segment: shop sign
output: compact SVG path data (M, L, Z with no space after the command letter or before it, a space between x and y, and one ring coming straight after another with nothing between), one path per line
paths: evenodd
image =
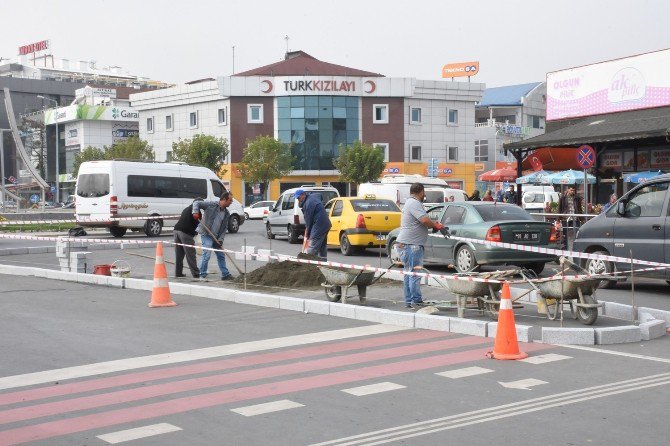
M387 163L385 169L383 170L383 174L399 174L403 173L403 163L394 163L390 162L392 163Z
M448 164L438 163L437 172L437 176L440 177L449 177L453 176L454 171L455 167L453 164Z
M485 164L483 163L475 163L474 166L474 170L477 172L486 170L485 169Z
M50 40L44 40L25 45L19 47L19 55L25 55L41 51L45 51L49 49L50 44Z
M479 70L479 61L474 62L456 63L448 64L444 65L442 69L442 78L467 77L473 76L477 74Z
M601 162L600 164L601 168L608 169L620 169L622 166L622 152L614 152L612 153L605 153L601 154L600 158Z
M651 168L653 169L660 168L664 168L670 166L670 149L664 149L660 150L651 150Z
M219 91L224 97L239 96L300 96L321 95L366 97L411 97L414 92L414 82L412 78L357 77L343 76L255 76L241 77L231 76L218 78Z
M449 188L456 189L461 189L463 188L463 184L462 181L447 181L447 185Z

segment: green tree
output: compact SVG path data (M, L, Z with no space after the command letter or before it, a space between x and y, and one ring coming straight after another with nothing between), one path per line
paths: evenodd
M124 140L116 143L109 147L105 146L105 159L111 160L115 159L154 160L153 146L149 145L148 142L140 139L136 136L132 136Z
M82 163L86 161L90 161L101 160L105 159L105 151L95 147L89 146L75 155L73 166L72 174L74 177L78 176L78 171Z
M172 144L172 159L192 165L204 166L212 170L219 175L225 174L227 170L222 170L223 162L229 153L229 148L228 141L223 138L219 138L209 135L200 134L190 139L180 139Z
M247 146L244 150L242 160L238 165L238 169L246 183L260 183L261 187L261 194L265 196L269 183L286 175L293 171L292 165L295 161L295 157L291 154L291 147L269 136L259 136L252 140L247 142Z
M385 167L384 154L382 149L368 144L364 144L357 140L352 145L348 146L340 145L340 150L339 157L332 162L340 172L340 179L347 182L352 182L358 184L377 180L381 175Z

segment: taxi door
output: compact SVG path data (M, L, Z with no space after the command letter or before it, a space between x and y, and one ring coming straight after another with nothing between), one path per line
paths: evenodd
M327 236L327 245L338 246L340 245L339 235L343 227L342 214L343 216L343 200L339 199L329 201L325 207L331 223L331 227Z

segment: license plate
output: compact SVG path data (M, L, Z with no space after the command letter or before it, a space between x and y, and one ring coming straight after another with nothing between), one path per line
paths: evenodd
M514 241L527 242L538 242L541 235L537 232L516 232L512 235L514 235Z
M381 235L377 234L379 235L375 235L375 239L381 241L385 241L387 239L387 235Z

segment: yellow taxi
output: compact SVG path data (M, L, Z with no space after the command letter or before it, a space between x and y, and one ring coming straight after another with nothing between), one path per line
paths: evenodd
M374 195L367 195L363 197L340 197L330 200L325 207L332 225L327 237L327 243L329 247L339 247L342 253L347 256L369 247L385 247L388 233L394 229L400 227L401 211L398 206L392 199L378 198Z

